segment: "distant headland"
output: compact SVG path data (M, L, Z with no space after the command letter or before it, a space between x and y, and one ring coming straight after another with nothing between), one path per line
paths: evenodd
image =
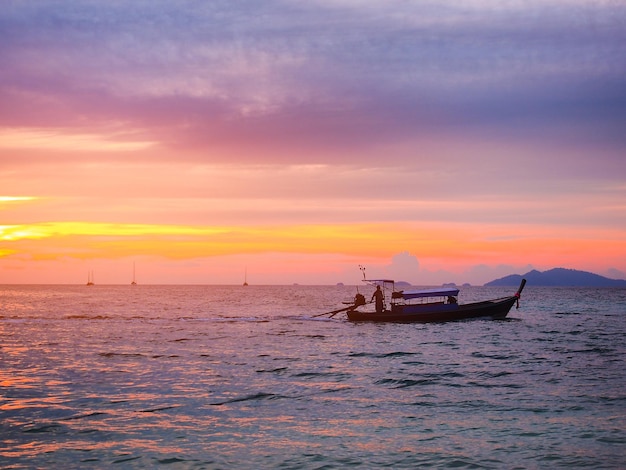
M571 287L626 287L626 280L620 279L612 279L592 273L578 270L561 268L556 268L542 272L534 270L522 275L515 274L503 277L484 284L486 286L518 286L522 278L525 278L530 286Z

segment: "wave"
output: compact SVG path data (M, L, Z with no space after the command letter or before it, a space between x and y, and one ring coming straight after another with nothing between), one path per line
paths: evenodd
M98 353L99 356L108 358L120 356L121 357L146 357L146 355L145 354L137 353L123 353L111 352L108 352L104 353Z
M413 379L382 379L374 382L379 385L393 385L392 389L393 388L405 388L415 386L434 385L440 382L436 379L421 379L417 380Z
M62 427L60 424L51 423L53 424L48 424L42 425L35 427L29 428L21 432L26 433L40 433L53 432L57 432L57 430Z
M396 351L398 352L384 353L383 354L377 353L352 353L348 354L348 357L356 357L356 358L360 357L385 358L411 356L421 354L416 352L412 352Z
M66 421L75 420L93 417L103 415L107 413L101 412L89 412L91 413L80 414L64 418L61 418L60 421Z
M289 369L286 367L277 367L279 368L269 369L261 369L255 371L258 373L281 373Z
M300 378L321 377L327 378L328 377L347 377L352 375L341 372L303 372L297 373L292 375L292 377Z
M213 406L219 406L250 401L270 401L286 399L290 400L309 399L314 396L323 395L346 391L351 389L351 387L341 387L339 388L326 388L312 393L300 394L291 396L278 394L261 392L216 402L209 404Z
M138 412L143 413L150 413L167 410L177 408L181 405L164 405L164 406L139 410L138 411Z
M235 398L219 402L209 403L214 406L219 406L227 404L242 402L251 401L274 400L279 399L290 398L294 398L281 395L270 393L265 393L262 392L258 393Z
M77 314L73 315L68 315L64 317L64 319L69 320L106 320L114 318L106 315L92 315L80 314Z

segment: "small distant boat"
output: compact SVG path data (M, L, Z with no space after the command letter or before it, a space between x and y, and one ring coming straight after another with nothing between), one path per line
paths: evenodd
M135 279L135 263L133 263L133 279L131 283L131 285L137 285L137 283Z
M248 286L247 279L247 269L246 267L244 277L244 281L243 286Z
M91 286L95 285L94 280L93 271L88 271L88 279L86 284L87 286Z
M353 305L345 309L349 321L394 322L443 322L477 318L485 318L502 319L506 317L513 305L518 304L523 289L527 281L523 279L516 293L508 297L459 305L457 299L460 290L456 288L448 288L417 290L406 290L396 291L393 280L382 279L364 280L371 285L382 286L383 296L383 306L377 311L357 309L368 304L362 294L356 294Z

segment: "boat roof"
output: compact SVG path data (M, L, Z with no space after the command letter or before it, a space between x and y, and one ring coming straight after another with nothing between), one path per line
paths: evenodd
M398 293L406 300L415 298L442 297L450 296L455 297L459 295L459 289L452 287L444 287L440 288L427 289L413 290L403 290ZM371 284L390 283L394 284L395 280L383 279L363 279L363 281Z
M403 299L421 298L430 297L450 296L455 297L459 294L459 288L436 288L434 289L408 290L404 290L400 292Z
M363 279L363 282L374 283L395 283L395 281L394 280L384 279Z

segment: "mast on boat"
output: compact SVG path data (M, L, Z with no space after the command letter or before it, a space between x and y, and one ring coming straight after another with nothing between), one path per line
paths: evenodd
M131 284L132 285L137 285L137 283L135 277L135 261L133 264L133 278Z
M248 286L247 279L247 266L245 269L244 281L243 286Z

